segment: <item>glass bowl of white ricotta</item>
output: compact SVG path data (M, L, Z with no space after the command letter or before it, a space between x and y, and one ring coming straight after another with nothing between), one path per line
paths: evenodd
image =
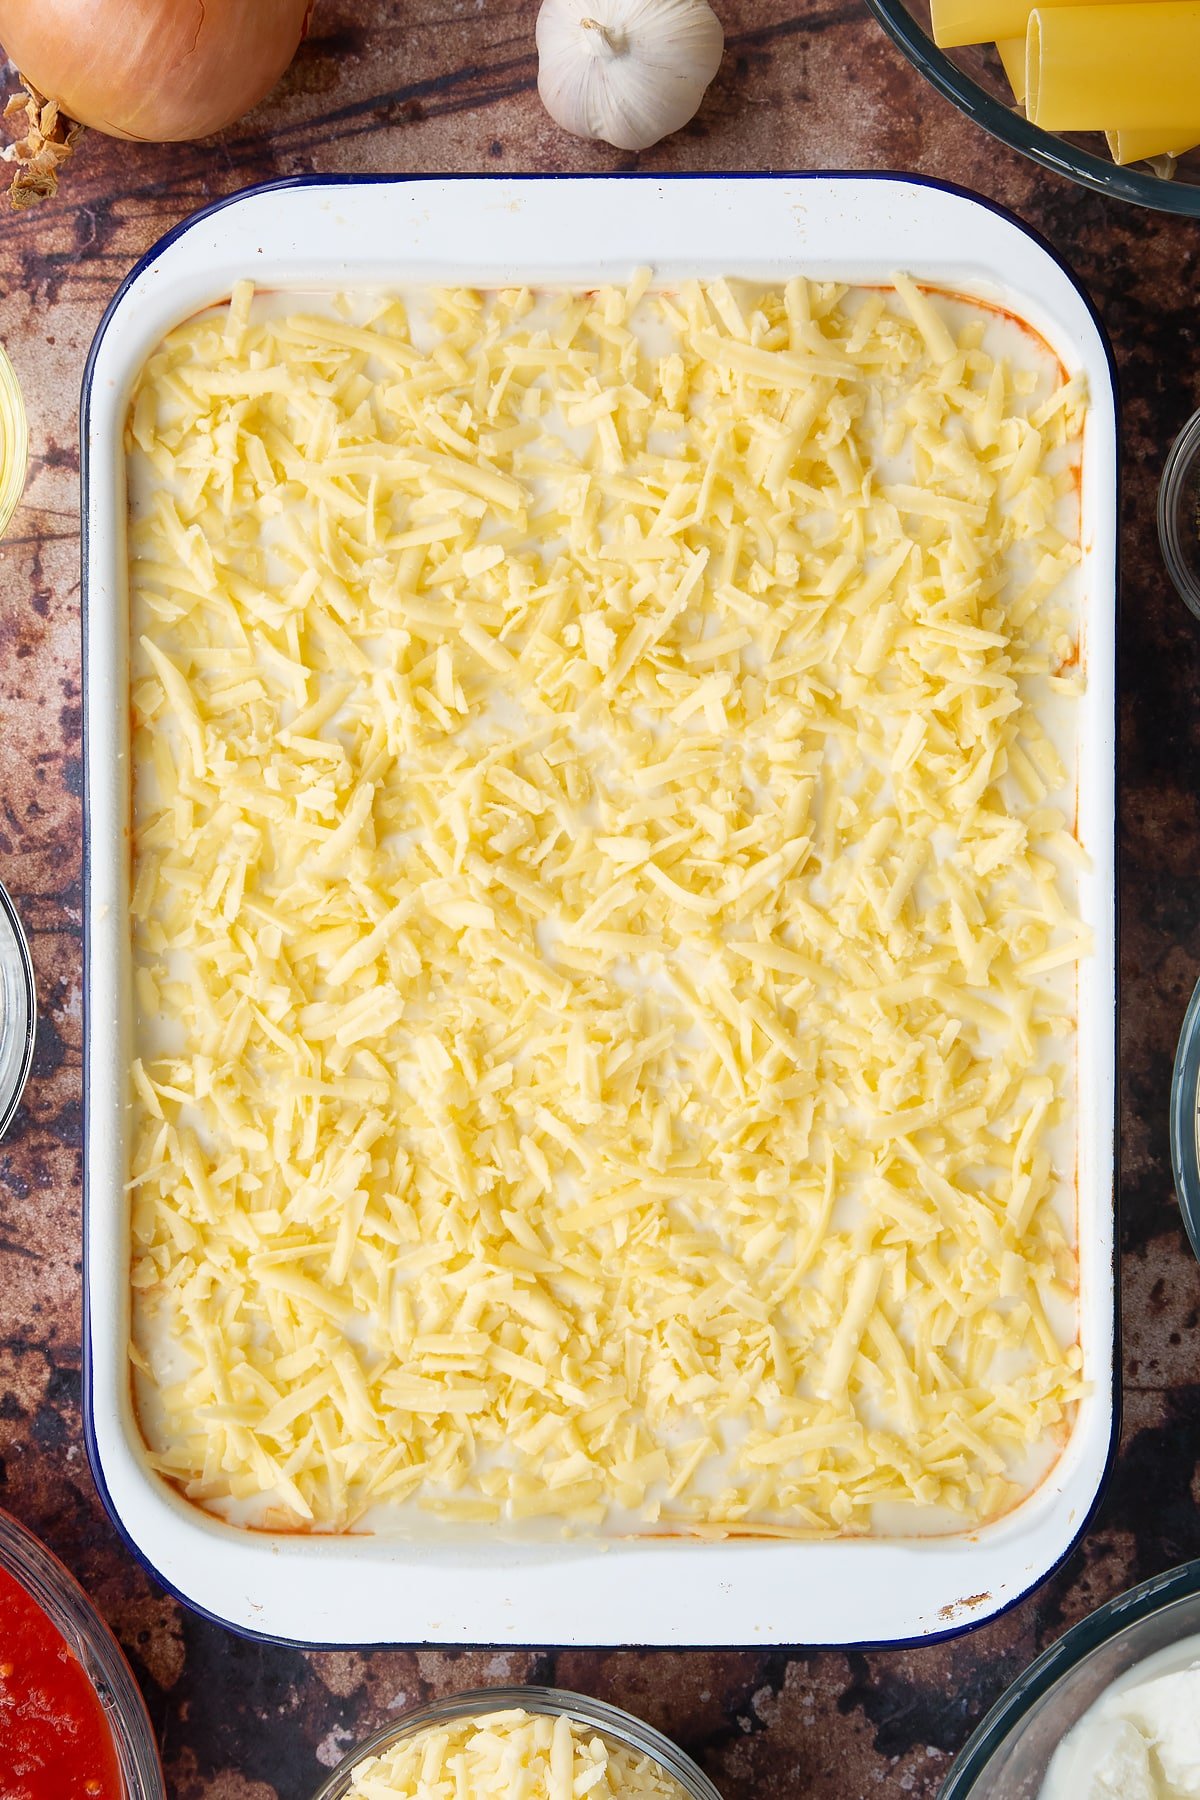
M1122 1594L1074 1626L1031 1665L988 1714L953 1765L939 1800L1102 1800L1173 1800L1200 1795L1200 1560L1154 1578Z
M589 1795L591 1800L722 1800L717 1788L679 1746L640 1719L612 1705L571 1692L533 1685L471 1690L407 1712L355 1746L322 1785L312 1800L441 1800L467 1793L474 1800L506 1800L514 1794L557 1796Z

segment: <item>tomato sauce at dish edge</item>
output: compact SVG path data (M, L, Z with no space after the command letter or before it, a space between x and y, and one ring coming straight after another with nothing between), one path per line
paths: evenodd
M46 1613L11 1574L0 1568L0 1800L122 1800L124 1789L113 1735L100 1702L80 1662Z

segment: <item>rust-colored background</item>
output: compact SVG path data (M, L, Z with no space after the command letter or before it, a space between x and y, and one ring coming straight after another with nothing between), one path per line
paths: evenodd
M546 1678L627 1704L685 1743L731 1800L862 1800L875 1795L930 1797L980 1714L1040 1648L1109 1595L1200 1551L1200 1271L1187 1250L1171 1190L1166 1104L1174 1040L1200 959L1200 630L1171 591L1154 542L1154 487L1169 441L1200 398L1196 277L1200 227L1089 196L995 144L924 86L857 3L719 0L729 39L724 66L694 124L640 159L568 139L545 117L535 92L534 0L435 0L428 14L393 0L319 0L313 33L277 95L241 126L202 146L136 148L89 135L59 199L26 215L0 215L0 330L28 395L34 453L25 501L0 552L0 869L31 931L43 1012L34 1077L0 1162L0 1503L42 1535L78 1575L119 1636L145 1691L176 1800L304 1800L347 1743L402 1705L473 1683ZM882 1653L296 1652L244 1643L166 1599L123 1548L102 1510L87 1469L80 1424L80 684L76 398L87 345L116 283L151 242L193 209L256 180L310 172L886 168L954 177L1011 206L1058 244L1089 286L1115 344L1123 388L1122 899L1121 1135L1125 1418L1120 1463L1082 1553L1016 1612L946 1646Z

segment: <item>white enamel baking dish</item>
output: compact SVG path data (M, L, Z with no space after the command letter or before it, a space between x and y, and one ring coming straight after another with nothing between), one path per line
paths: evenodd
M1113 375L1107 346L1085 295L1052 253L1013 218L961 192L925 181L872 175L776 177L303 180L250 191L199 214L166 237L127 278L92 347L83 393L86 960L85 1409L91 1466L114 1519L156 1578L191 1605L246 1633L307 1644L861 1644L933 1639L999 1613L1039 1583L1079 1539L1099 1495L1114 1443L1114 822L1116 427ZM419 1543L386 1536L298 1537L236 1531L192 1508L143 1464L127 1368L126 1074L129 1055L127 609L122 428L131 385L144 358L168 329L249 275L262 285L324 288L419 281L493 284L619 280L644 263L665 277L729 274L779 282L796 271L878 282L896 269L1009 305L1046 337L1070 370L1085 370L1093 397L1083 476L1088 687L1080 748L1079 832L1093 860L1081 902L1097 942L1080 990L1079 1214L1082 1348L1091 1387L1063 1456L1041 1487L1008 1517L968 1536L819 1542L568 1541L528 1544L430 1531Z

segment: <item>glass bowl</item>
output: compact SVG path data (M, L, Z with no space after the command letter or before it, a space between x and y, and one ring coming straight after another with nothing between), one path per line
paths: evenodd
M1200 985L1198 981L1189 1002L1178 1040L1173 1072L1170 1105L1170 1143L1172 1168L1177 1196L1186 1229L1194 1252L1200 1259Z
M986 1716L952 1766L938 1800L1036 1800L1052 1755L1062 1738L1112 1681L1148 1656L1200 1632L1200 1562L1190 1562L1127 1591L1072 1627L1031 1665Z
M1200 412L1196 412L1186 423L1169 452L1159 484L1157 508L1158 532L1162 554L1174 586L1193 614L1200 618Z
M33 1598L77 1657L101 1704L114 1742L126 1800L166 1800L166 1790L154 1736L142 1696L116 1639L71 1574L41 1542L9 1515L0 1511L0 1565Z
M1040 164L1089 188L1164 212L1200 216L1200 150L1179 159L1172 179L1165 179L1146 164L1118 167L1107 154L1103 133L1054 133L1032 126L1015 104L999 58L992 45L938 49L929 31L929 0L866 0L869 8L907 57L937 90L993 135Z
M27 472L29 447L27 418L23 398L16 374L4 349L0 345L0 537L5 531L23 491Z
M6 1133L19 1104L32 1063L36 1030L36 992L33 965L27 941L14 905L5 888L0 883L0 1139Z
M358 1743L322 1784L312 1800L341 1800L348 1793L354 1771L365 1757L376 1754L427 1727L457 1719L519 1708L531 1713L561 1715L597 1729L602 1736L628 1746L652 1759L694 1800L721 1800L720 1794L706 1775L676 1744L640 1719L610 1704L571 1692L540 1686L508 1686L467 1691L408 1712Z

